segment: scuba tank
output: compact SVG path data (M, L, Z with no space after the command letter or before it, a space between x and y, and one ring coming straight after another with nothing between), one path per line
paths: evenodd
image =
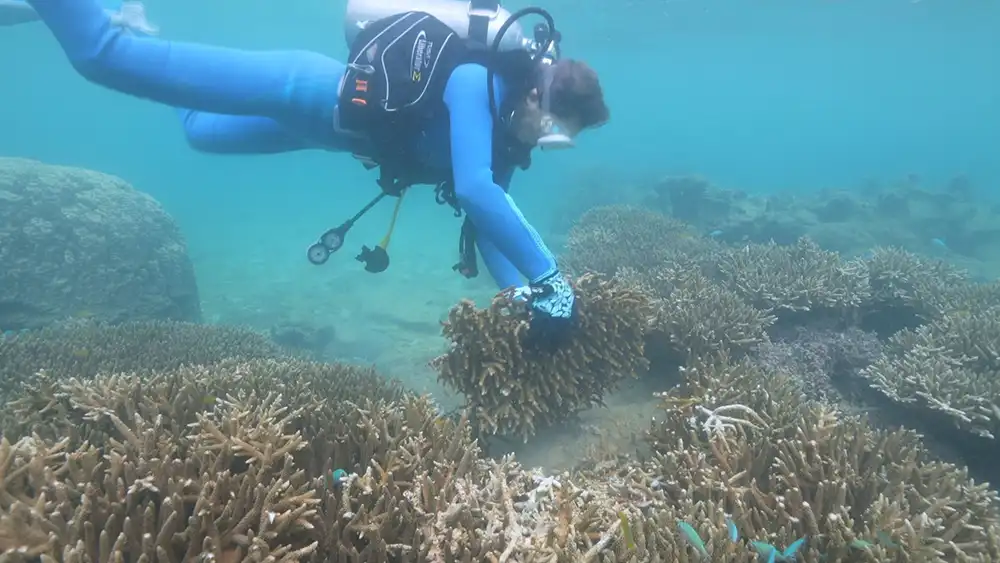
M470 1L454 0L348 0L345 17L345 37L348 45L352 45L355 38L367 23L409 11L415 11L428 13L447 25L462 38L468 38L469 26L469 18L472 14ZM498 49L504 51L528 48L532 45L532 40L526 36L520 24L515 21L504 31ZM492 44L501 28L511 16L511 12L499 6L496 12L489 14L488 37L487 46Z

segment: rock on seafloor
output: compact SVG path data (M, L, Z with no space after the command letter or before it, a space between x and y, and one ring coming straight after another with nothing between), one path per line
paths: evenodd
M200 301L192 264L178 226L157 201L119 178L86 169L49 165L33 160L0 157L0 331L40 327L56 321L82 317L113 322L158 319L197 321L201 319Z

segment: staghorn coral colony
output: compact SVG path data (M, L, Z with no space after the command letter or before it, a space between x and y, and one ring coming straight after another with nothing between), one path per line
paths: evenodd
M964 466L941 459L912 429L883 428L858 410L873 395L900 412L934 416L978 447L996 449L999 286L969 283L958 270L894 249L879 249L865 258L845 260L803 238L793 245L719 243L655 213L621 205L589 211L573 228L566 251L580 296L580 322L569 345L551 356L521 346L527 311L506 292L483 308L461 301L451 312L442 332L452 345L434 364L443 381L469 398L464 415L452 417L371 370L294 358L258 334L237 329L176 323L91 324L57 327L0 339L0 430L0 558L4 561L140 561L549 562L1000 562L1000 499L992 488L973 479ZM478 437L500 433L528 439L596 404L630 377L663 378L677 371L680 383L658 394L659 412L645 429L641 450L595 453L590 461L556 476L522 466L511 456L491 458L480 449Z

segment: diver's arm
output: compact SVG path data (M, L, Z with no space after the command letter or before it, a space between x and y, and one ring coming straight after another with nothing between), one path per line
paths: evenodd
M41 18L29 4L21 0L0 0L0 26L10 26L37 21Z
M530 226L509 196L493 181L492 160L493 121L488 102L486 69L480 65L466 64L455 69L448 81L444 97L450 115L452 164L457 200L476 227L478 236L483 237L514 265L521 274L531 282L543 280L557 271L555 259L534 229ZM508 280L496 280L501 284Z
M292 127L304 129L307 137L331 123L338 82L344 67L333 59L311 52L254 52L134 36L119 29L96 0L28 0L55 36L77 71L88 80L112 89L172 106L223 114L264 116L276 119Z
M239 116L201 112L181 108L178 112L181 119L188 144L197 151L218 154L272 154L312 148L301 136L292 133L280 123L270 118L254 116Z
M516 268L500 251L491 241L479 235L476 240L476 244L485 265L488 271L499 289L504 289L520 287L524 285L524 279Z
M513 287L519 287L523 285L523 279L516 267L502 254L492 242L483 237L477 237L476 243L485 265L491 276L500 289L505 289ZM510 167L495 174L496 183L506 191L509 191L509 186L515 167Z

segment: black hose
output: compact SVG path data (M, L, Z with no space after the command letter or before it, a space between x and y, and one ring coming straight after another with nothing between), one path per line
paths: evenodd
M554 20L549 12L541 8L535 7L527 7L512 14L500 27L490 47L490 51L494 54L499 53L499 46L506 32L518 20L529 15L539 15L545 20L548 30L544 45L532 55L532 62L536 64L548 51L557 37ZM495 73L492 65L487 65L488 96L491 115L498 115L498 110L496 104L494 82Z

